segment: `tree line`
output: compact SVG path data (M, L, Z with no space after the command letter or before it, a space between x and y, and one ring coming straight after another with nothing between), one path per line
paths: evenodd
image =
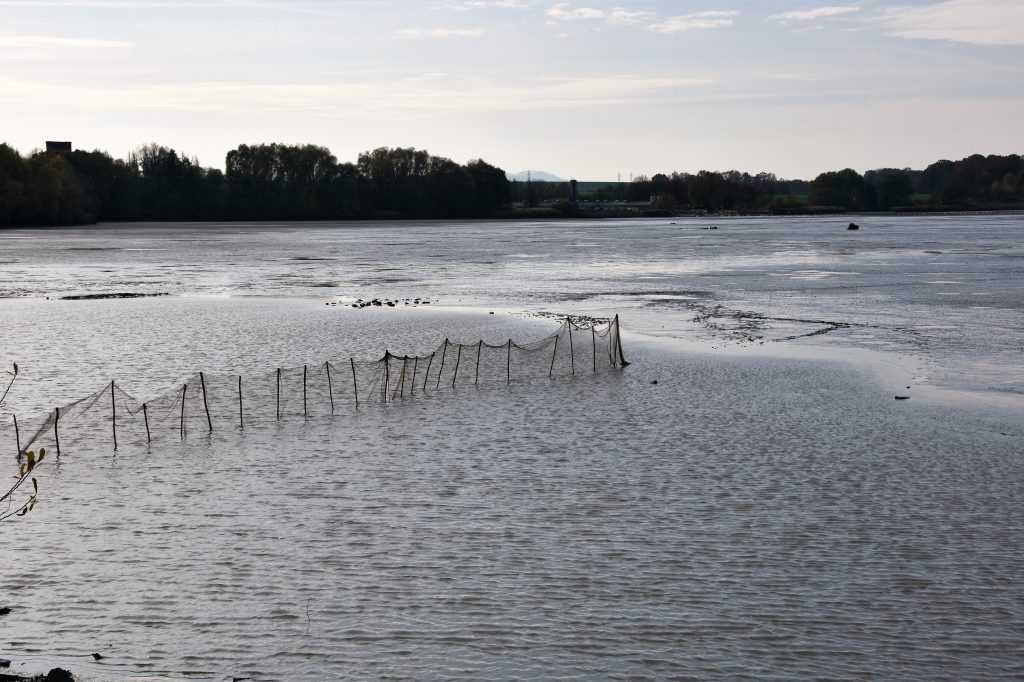
M200 166L199 161L157 144L145 145L119 160L102 151L36 152L25 158L8 144L0 144L0 226L81 224L102 221L328 220L373 219L487 218L508 203L510 185L503 170L478 159L463 165L413 148L382 148L360 154L356 163L341 163L323 146L270 144L241 145L227 154L224 171Z
M773 173L748 174L736 171L662 174L638 177L628 186L625 199L632 201L652 201L657 207L668 210L690 210L793 213L813 211L877 211L934 209L943 210L1024 208L1024 159L1019 155L995 156L973 155L959 161L941 160L922 170L885 168L869 171L862 175L851 169L822 173L811 181L778 179ZM617 190L610 185L604 194L594 198L607 200Z
M241 145L227 154L224 171L200 166L199 161L157 144L145 145L119 160L102 151L36 152L25 158L8 144L0 144L0 226L80 224L99 221L329 220L372 219L460 219L515 215L511 205L562 207L564 215L577 215L580 209L569 201L569 183L510 183L504 171L479 159L463 164L413 148L381 148L360 154L355 163L339 162L325 146L273 144ZM578 198L601 202L650 202L653 211L671 213L692 211L766 213L1024 208L1024 161L1020 155L996 156L974 155L958 161L941 160L922 170L883 168L861 174L851 169L822 173L812 181L779 179L774 173L712 172L659 174L593 187Z

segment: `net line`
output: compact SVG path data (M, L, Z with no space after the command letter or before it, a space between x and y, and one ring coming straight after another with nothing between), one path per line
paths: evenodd
M532 379L580 376L625 367L618 316L603 324L579 324L567 316L554 333L534 341L495 344L480 340L474 343L457 343L447 338L431 352L419 355L397 355L387 351L377 360L329 360L319 364L282 368L255 375L197 373L178 386L143 403L112 381L90 394L39 417L6 425L1 430L12 430L18 454L40 447L56 453L81 445L92 444L157 443L230 427L241 428L297 416L324 417L344 410L411 399L419 394L457 388Z

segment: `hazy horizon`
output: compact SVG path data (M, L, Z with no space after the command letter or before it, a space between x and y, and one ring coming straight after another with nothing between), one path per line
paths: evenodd
M850 167L860 172L881 167L922 168L935 161L981 154L1022 153L1016 121L1024 119L1024 4L1008 0L919 0L842 3L737 0L729 4L684 2L538 2L531 0L350 1L208 0L139 3L122 0L1 0L0 79L5 140L26 153L49 140L71 140L77 149L101 149L118 158L149 141L169 146L209 167L223 168L225 152L243 143L311 143L329 147L341 161L381 146L421 148L461 163L479 157L512 173L534 168L562 177L598 182L660 172L712 170L770 171L787 178L811 179L821 172Z

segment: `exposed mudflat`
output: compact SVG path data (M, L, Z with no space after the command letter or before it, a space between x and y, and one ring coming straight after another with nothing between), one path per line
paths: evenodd
M1012 395L1024 402L1024 247L1020 239L1024 215L860 216L858 232L848 232L849 217L807 217L527 222L342 223L120 224L87 228L0 231L0 296L82 296L143 294L313 297L347 306L376 299L402 305L417 298L442 306L476 306L604 317L621 312L630 330L723 345L795 344L879 351L914 371L917 380L957 390Z

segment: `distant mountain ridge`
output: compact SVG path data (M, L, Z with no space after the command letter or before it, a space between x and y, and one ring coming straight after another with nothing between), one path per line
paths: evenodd
M525 170L514 174L506 173L507 177L509 181L517 181L524 182L530 179L535 181L554 182L567 182L567 180L546 172L537 170Z

